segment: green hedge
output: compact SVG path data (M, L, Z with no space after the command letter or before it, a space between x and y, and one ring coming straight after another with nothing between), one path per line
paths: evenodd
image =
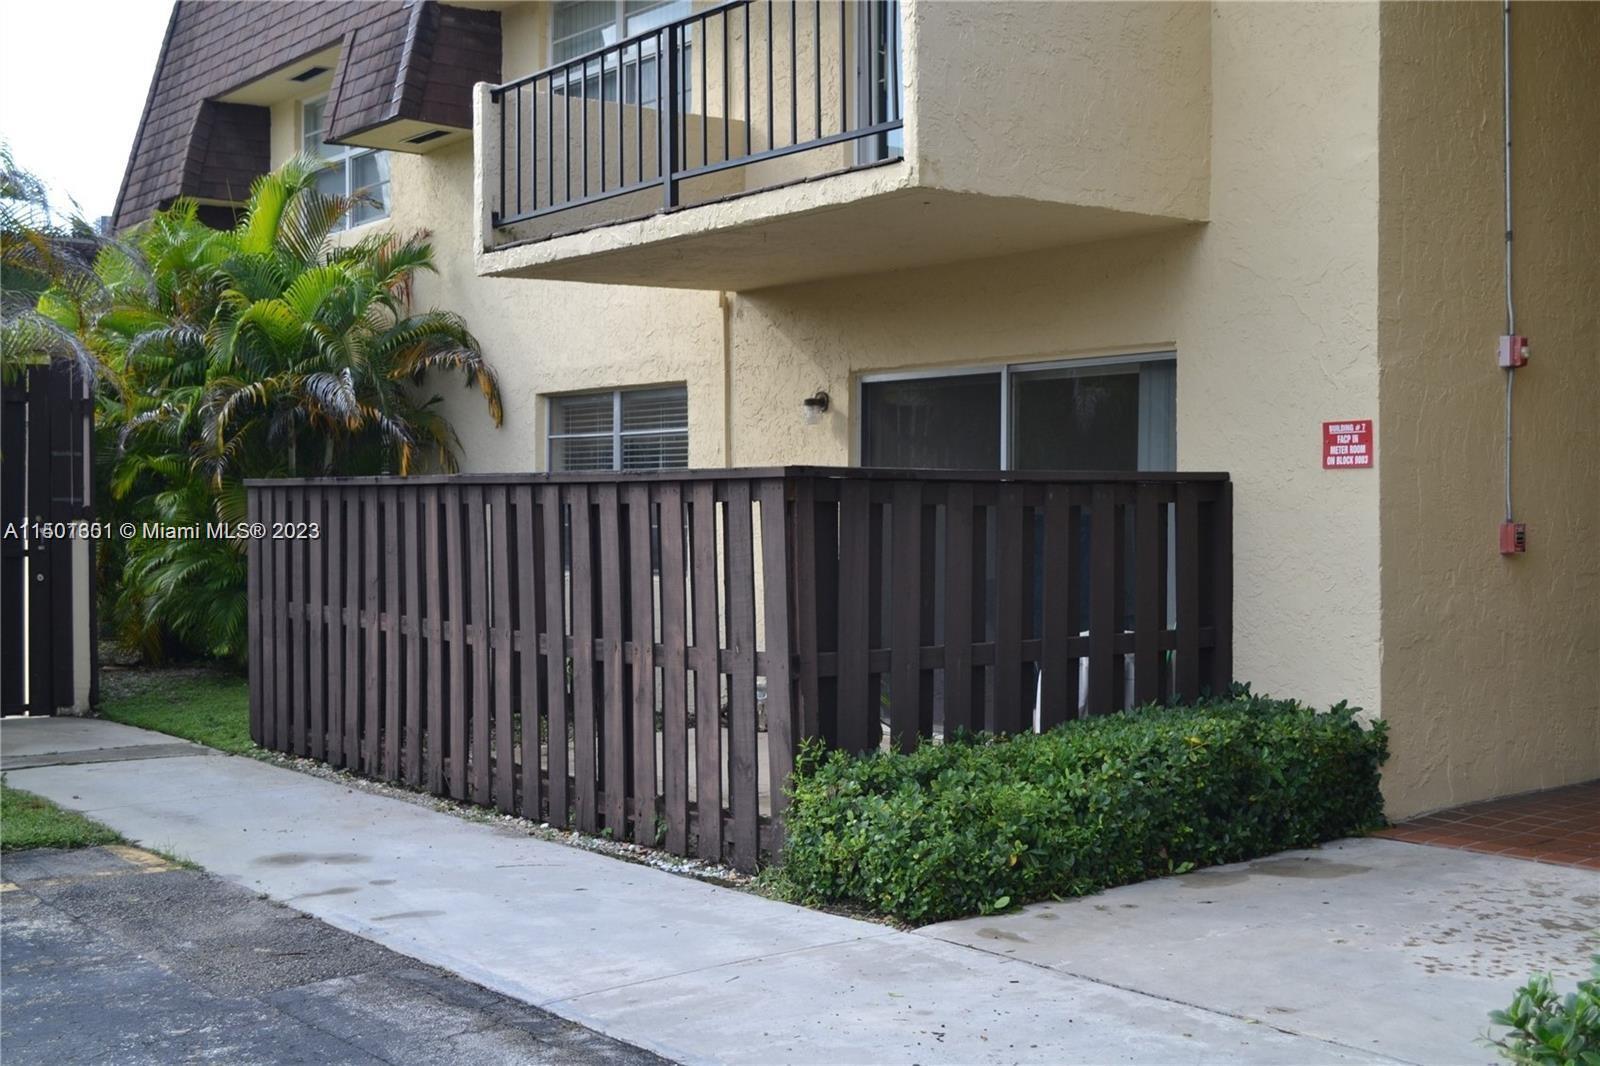
M1327 712L1247 694L1187 708L1149 708L1065 725L1041 736L979 737L922 747L911 755L804 752L791 784L787 847L774 880L789 895L811 903L854 903L915 924L992 911L1032 900L1072 896L1200 866L1238 861L1368 830L1383 823L1378 769L1388 753L1382 722L1363 726L1343 703Z

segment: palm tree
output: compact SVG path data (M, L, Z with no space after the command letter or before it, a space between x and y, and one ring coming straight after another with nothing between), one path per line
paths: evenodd
M132 427L176 422L183 438L192 433L194 458L216 485L242 476L411 472L422 465L450 472L457 468L458 439L437 409L441 398L419 391L430 371L461 373L482 392L497 426L503 418L496 377L460 316L444 311L411 312L407 301L415 272L434 269L431 247L421 236L375 235L341 247L328 238L355 201L317 191L318 160L300 156L256 182L237 230L216 232L196 222L193 206L180 206L155 218L141 243L158 283L154 301L140 302L138 285L122 286L128 296L106 325L116 333L128 372L160 388L142 390L153 403L129 414Z
M57 305L55 317L64 326L87 327L99 359L112 368L122 388L102 393L100 421L104 478L120 517L180 524L217 518L236 524L244 517L243 479L251 477L455 471L459 441L428 385L438 373L459 372L482 393L496 426L503 419L497 380L465 322L448 311L412 312L408 295L416 272L434 269L431 247L422 236L376 235L341 245L330 236L355 199L318 192L315 179L323 163L300 156L255 182L237 228L219 232L199 222L195 205L183 201L156 215L123 244L101 250L94 271L101 297L91 310ZM243 543L137 540L122 545L121 586L110 610L127 640L154 652L166 630L203 653L238 656L244 648Z
M0 143L0 376L10 382L23 374L28 366L59 357L76 361L79 371L92 380L96 376L97 362L81 331L58 321L58 316L38 313L37 303L46 292L53 292L57 305L72 306L97 302L101 297L92 264L103 241L75 210L64 218L51 202L44 181L17 163L8 144Z

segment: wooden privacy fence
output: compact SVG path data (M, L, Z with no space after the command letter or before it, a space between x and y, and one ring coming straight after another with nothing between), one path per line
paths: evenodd
M525 475L251 481L249 515L264 534L249 541L251 734L261 745L530 818L751 868L780 844L785 781L804 737L862 752L890 743L901 750L963 730L1020 731L1137 703L1194 698L1231 682L1231 487L1225 474L1071 475L784 468L629 475Z

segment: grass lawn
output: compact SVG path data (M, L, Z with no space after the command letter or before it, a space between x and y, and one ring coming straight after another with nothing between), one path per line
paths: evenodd
M65 811L49 801L30 793L8 787L0 781L0 850L9 851L37 848L82 848L123 842L123 838L111 829L75 813Z
M247 679L229 674L210 672L197 673L173 671L168 677L157 671L146 675L126 693L105 698L101 710L102 717L112 721L169 734L232 753L246 753L255 749L249 735Z

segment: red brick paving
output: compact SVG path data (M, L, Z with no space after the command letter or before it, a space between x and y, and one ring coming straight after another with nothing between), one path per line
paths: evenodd
M1437 811L1391 827L1376 834L1392 839L1600 870L1600 779L1592 782Z

